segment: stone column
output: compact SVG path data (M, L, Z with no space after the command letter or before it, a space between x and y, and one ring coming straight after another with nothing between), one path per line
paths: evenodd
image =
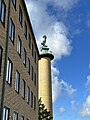
M52 87L51 72L51 59L52 61L54 57L52 53L48 51L50 50L49 49L44 43L44 46L42 42L42 44L43 46L41 51L39 63L39 76L38 74L39 80L39 99L41 96L42 103L44 104L48 111L50 111L53 117L52 102Z

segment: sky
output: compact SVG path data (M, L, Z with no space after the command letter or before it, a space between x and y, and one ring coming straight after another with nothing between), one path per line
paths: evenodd
M47 36L47 44L54 55L54 59L52 62L52 67L51 65L52 73L52 81L53 91L52 89L53 97L53 110L54 120L90 120L90 0L25 0L30 18L32 25L34 33L39 50L40 50L41 43L43 40L43 35L46 34Z

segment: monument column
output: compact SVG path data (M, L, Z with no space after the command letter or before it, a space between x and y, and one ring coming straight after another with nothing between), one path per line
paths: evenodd
M45 106L47 109L47 110L51 112L51 115L53 113L52 108L52 87L51 72L51 60L55 59L54 58L53 54L50 52L48 46L46 44L46 36L44 35L43 37L44 39L42 43L41 42L42 46L41 52L40 56L39 65L39 99L41 97L42 102Z

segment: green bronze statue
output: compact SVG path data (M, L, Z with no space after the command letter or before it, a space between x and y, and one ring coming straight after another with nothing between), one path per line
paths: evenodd
M43 37L44 39L42 43L40 43L44 46L42 47L47 47L46 42L47 36L45 34Z

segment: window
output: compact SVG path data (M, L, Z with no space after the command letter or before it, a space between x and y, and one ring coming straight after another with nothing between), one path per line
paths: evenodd
M25 21L24 28L24 34L27 40L27 26Z
M33 92L31 90L31 106L33 109Z
M26 120L29 120L27 117Z
M32 57L34 58L35 64L36 62L36 54L35 49L33 43L32 45Z
M2 60L2 47L0 45L0 74L1 76L1 72Z
M28 45L30 49L31 46L31 38L29 33L28 38Z
M15 26L11 18L10 20L10 29L9 27L10 31L9 29L9 35L12 42L14 43L15 30Z
M36 73L34 71L34 84L36 87Z
M5 105L3 112L3 120L9 120L9 107L8 109Z
M32 69L32 80L33 82L34 74L33 66L31 67Z
M2 1L0 0L0 20L3 24L4 26L5 22L5 18L6 8L4 1Z
M30 65L31 67L30 63L30 59L28 57L28 72L30 76Z
M27 103L31 102L30 101L30 89L31 88L27 87Z
M16 8L16 0L12 0L12 2L15 8Z
M22 114L20 120L24 120L24 116Z
M36 52L34 52L34 60L36 64Z
M32 45L32 57L34 58L35 64L36 62L36 54L35 49L33 43Z
M13 114L13 120L18 120L18 114L19 113L15 112Z
M36 110L36 97L34 95L34 110Z
M15 85L15 89L19 94L19 90L20 80L20 74L17 70L16 73L16 80Z
M34 45L32 43L32 57L34 57Z
M22 97L25 98L25 82L26 81L22 80Z
M20 37L18 35L17 46L17 51L20 56L21 56L21 45L22 45Z
M6 78L7 84L8 82L11 86L12 76L12 71L13 65L10 59L8 57L7 65L7 69Z
M19 19L21 26L22 24L22 18L23 16L21 7L19 5Z
M26 66L26 60L27 54L26 53L26 49L24 47L24 51L23 60L24 65Z

